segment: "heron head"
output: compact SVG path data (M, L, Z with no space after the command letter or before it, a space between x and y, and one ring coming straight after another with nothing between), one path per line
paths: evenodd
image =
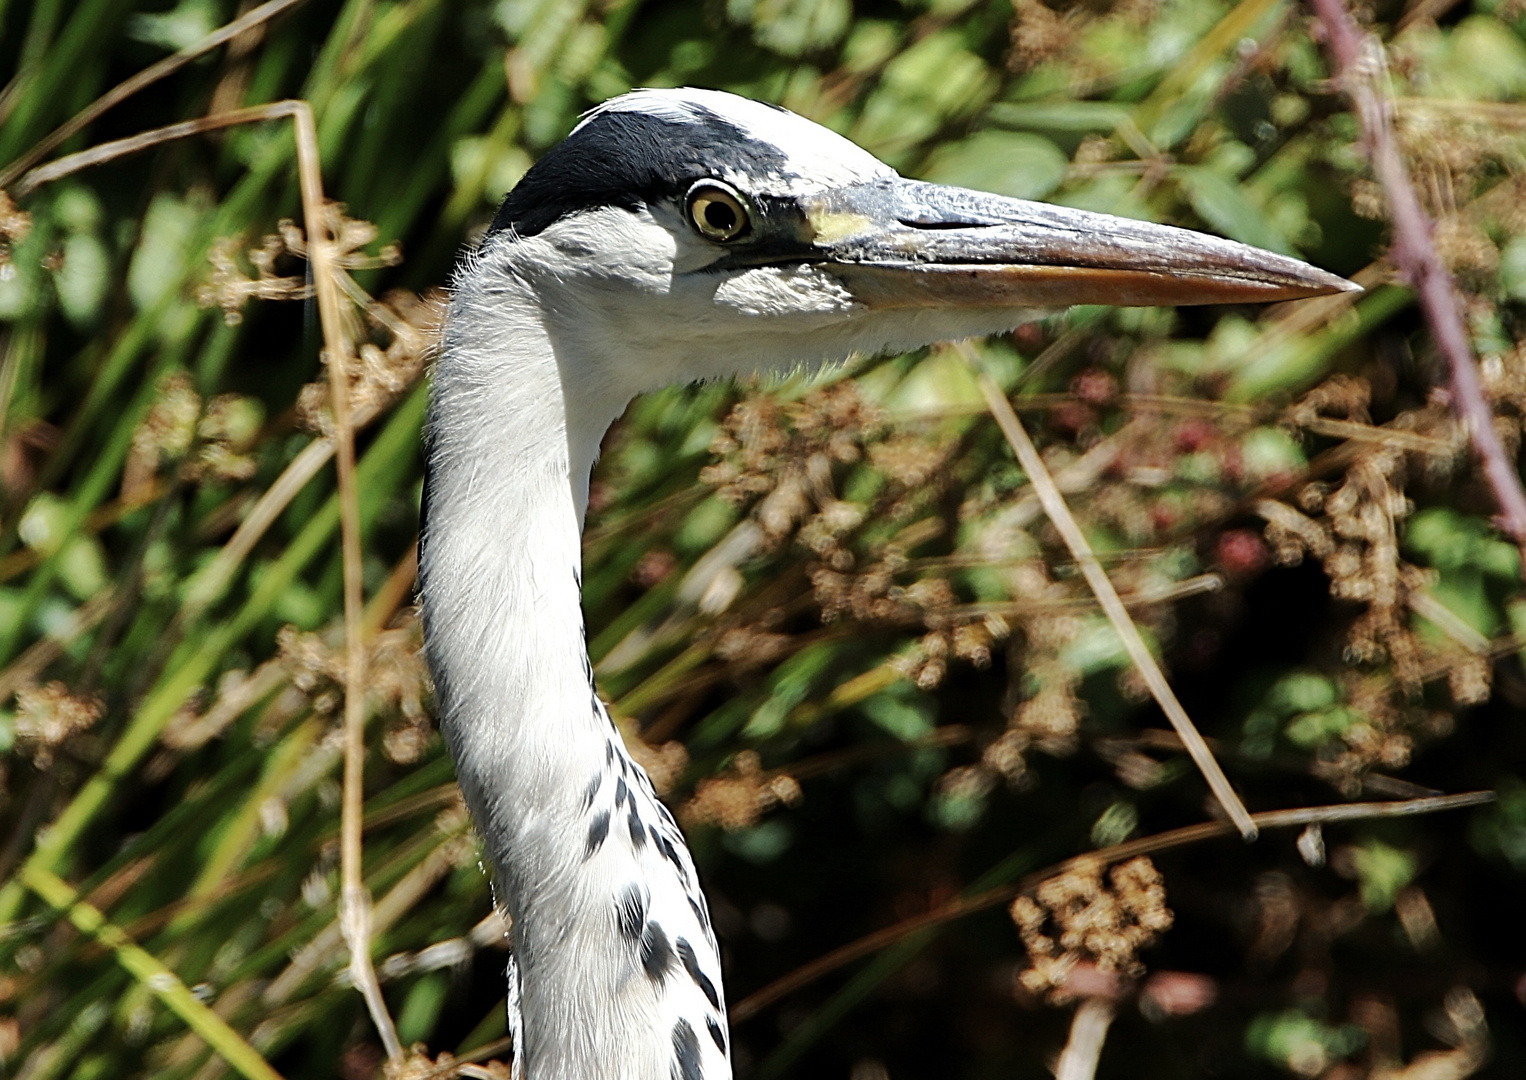
M590 111L568 138L543 157L507 196L483 245L477 266L504 271L531 290L554 335L634 392L670 382L769 369L1006 330L1041 313L1074 304L1175 305L1286 300L1357 289L1356 285L1297 260L1190 230L909 180L842 136L780 108L714 90L636 90Z

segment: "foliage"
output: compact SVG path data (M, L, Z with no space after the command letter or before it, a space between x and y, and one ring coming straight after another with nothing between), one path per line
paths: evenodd
M64 153L176 121L294 96L313 103L350 308L369 650L365 865L377 968L403 1040L443 1065L503 1036L503 931L437 734L409 602L420 480L421 377L452 263L515 179L593 103L636 85L708 84L779 102L843 132L910 175L1209 229L1356 276L1366 294L1259 310L1070 309L979 346L981 364L1012 396L1112 577L1251 809L1494 787L1499 804L1459 815L1344 825L1241 847L1223 839L1050 879L1013 908L923 928L736 1020L739 1076L1045 1076L1078 994L1119 1002L1099 1071L1103 1076L1510 1076L1524 1069L1526 777L1520 554L1498 534L1413 297L1383 260L1384 202L1303 12L1278 0L1136 0L1073 5L945 0L308 0L129 98L64 143ZM287 1077L376 1076L382 1053L346 970L336 913L343 665L339 518L290 124L267 122L181 140L0 200L0 816L0 1057L17 1076L212 1077L230 1073L212 1012ZM1204 819L1206 789L1165 727L990 418L964 359L941 347L768 387L679 387L636 401L610 435L595 475L584 555L591 652L613 716L688 828L715 907L733 1003L835 947L1084 852ZM1482 374L1512 452L1526 414L1526 10L1515 0L1376 6L1388 50L1396 126L1463 294ZM0 3L0 168L116 83L237 16L229 0Z

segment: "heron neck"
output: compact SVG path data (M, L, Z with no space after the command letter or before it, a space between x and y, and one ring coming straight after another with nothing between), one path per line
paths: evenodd
M580 536L590 470L601 436L627 401L585 385L585 372L538 316L544 301L512 273L478 268L458 280L431 395L426 451L425 513L420 552L420 600L438 713L464 795L486 846L503 905L513 920L520 1004L511 981L511 1026L523 1025L515 1058L532 1080L661 1080L690 1073L674 1063L706 1058L705 1077L729 1077L718 954L685 842L642 771L632 762L594 689L581 608Z
M458 283L441 356L434 370L427 429L425 511L421 540L420 593L428 656L443 730L456 760L458 778L487 846L504 900L512 912L527 889L525 836L538 818L575 809L592 763L603 761L612 731L595 704L582 615L580 534L591 465L601 438L618 409L571 408L553 342L535 317L530 297L479 289L471 279Z

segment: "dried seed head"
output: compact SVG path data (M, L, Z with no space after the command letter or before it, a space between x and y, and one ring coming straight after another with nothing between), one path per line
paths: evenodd
M201 417L202 403L189 374L175 371L160 380L155 401L134 433L127 460L123 468L122 499L129 505L136 505L153 497L155 477L165 464L180 461L188 454L196 437L198 421Z
M405 290L392 290L381 300L369 300L364 307L366 325L375 340L360 342L356 355L348 358L349 400L353 422L358 428L370 422L418 380L438 344L444 316L445 294L437 289L421 296ZM327 379L305 385L299 393L296 405L297 420L306 430L321 434L331 434L333 425L329 407L330 386Z
M992 770L982 765L960 766L949 770L941 776L935 788L936 794L944 798L958 800L977 800L985 797L994 789L996 776Z
M74 696L62 682L54 681L42 686L25 686L16 691L16 711L14 733L18 751L30 759L38 769L46 770L53 764L56 754L74 738L93 727L103 713L103 704L98 698Z
M1008 60L1009 67L1016 72L1024 71L1044 61L1060 56L1068 50L1076 38L1079 27L1037 0L1026 0L1017 6L1011 32L1011 49Z
M1166 906L1163 880L1149 858L1141 856L1114 867L1104 880L1102 863L1085 860L1035 887L1032 898L1018 897L1009 910L1030 957L1030 967L1018 978L1029 992L1047 994L1051 1003L1062 1003L1072 996L1065 981L1081 962L1105 972L1136 979L1145 971L1136 954L1152 943L1173 924L1173 915Z
M25 240L31 230L33 220L31 214L18 208L7 192L0 190L0 268L14 273L14 268L10 265L12 251L15 245Z
M735 756L725 774L700 781L693 796L680 810L680 818L688 825L715 824L729 831L749 827L757 822L762 814L783 802L790 804L799 798L799 785L791 778L783 776L768 778L764 776L759 755L753 750L744 750Z
M239 263L237 252L240 242L232 238L220 238L212 244L208 257L212 269L207 278L196 290L197 303L203 308L217 306L222 308L226 325L235 326L242 322L244 305L251 299L279 301L307 299L314 294L301 275L281 276L274 270L277 260L289 251L281 235L266 235L258 246L247 250L244 254L254 273L251 277Z
M674 788L689 766L689 757L686 747L679 741L669 741L655 746L636 737L626 741L627 749L633 759L646 771L658 796L667 796Z
M982 754L982 762L1002 777L1009 786L1019 786L1027 776L1027 765L1024 755L1031 743L1028 733L1010 728L988 746Z

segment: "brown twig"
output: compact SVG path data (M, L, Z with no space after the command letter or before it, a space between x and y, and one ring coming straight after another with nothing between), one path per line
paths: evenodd
M0 172L0 189L6 188L19 176L111 108L146 87L178 70L196 58L299 4L305 0L267 0L267 2L170 56L146 68L115 86L45 137Z
M1369 770L1360 775L1362 794L1399 799L1440 797L1440 791L1378 772ZM1269 766L1290 771L1304 772L1341 790L1341 784L1350 779L1349 774L1342 773L1331 764L1290 754L1255 759ZM1166 729L1146 728L1133 737L1113 739L1098 739L1093 744L1100 749L1108 742L1151 750L1179 753L1184 748L1175 733ZM1228 753L1248 758L1243 749L1225 745L1216 739L1208 739L1210 747L1220 754Z
M309 108L306 102L291 99L245 108L170 125L92 147L30 170L16 184L14 193L19 199L44 184L56 181L74 173L167 143L199 134L248 123L289 118Z
M410 598L417 577L418 565L418 546L416 541L395 565L388 578L366 606L362 628L362 638L368 644L386 627L396 613Z
M1232 834L1236 829L1228 822L1212 821L1176 829L1075 856L1009 884L997 886L980 893L959 898L940 907L872 933L819 957L749 995L730 1010L732 1023L742 1023L782 997L851 962L885 948L917 932L1002 904L1048 879L1085 865L1110 865L1132 858ZM1481 805L1494 801L1494 792L1482 791L1455 795L1387 802L1344 804L1257 813L1250 819L1258 829L1275 829L1385 817L1418 815Z
M38 640L10 664L0 670L0 703L6 702L19 689L38 678L49 665L66 651L70 644L99 624L113 610L128 602L129 596L116 590L104 590L70 613L69 617Z
M990 615L1009 616L1021 616L1044 612L1058 612L1093 609L1095 600L1084 597L1049 600L992 601L950 605L942 610L942 614L966 617ZM1224 577L1216 573L1206 573L1183 580L1161 588L1136 591L1118 596L1119 603L1126 609L1134 607L1151 607L1222 590L1224 586ZM1096 603L1106 609L1106 604L1097 598Z
M1494 426L1494 415L1483 389L1465 328L1455 283L1434 244L1432 224L1420 203L1393 132L1391 103L1381 92L1377 81L1386 69L1383 47L1373 35L1363 34L1342 0L1309 0L1325 32L1326 45L1334 61L1340 81L1355 109L1375 174L1385 194L1393 227L1392 260L1415 289L1436 345L1448 364L1453 407L1468 431L1500 510L1499 525L1526 554L1526 489Z
M491 1058L504 1051L511 1049L513 1045L513 1037L505 1036L466 1053L434 1068L418 1076L416 1080L449 1080L459 1074L462 1067Z
M334 236L322 187L316 126L310 109L304 101L294 112L300 185L307 232L308 259L315 286L328 371L340 508L344 619L346 650L344 709L344 769L341 817L341 877L340 928L350 952L350 975L366 1004L390 1061L402 1062L403 1051L380 988L370 956L370 895L364 884L362 868L365 743L365 709L364 692L367 657L363 631L362 549L354 435L349 403L349 370L352 347L344 331Z
M1213 794L1247 842L1258 835L1252 818L1180 703L1086 539L1004 392L983 368L967 342L956 346L977 374L977 382L991 412L1012 447L1047 516L1058 531L1127 652L1210 787Z
M428 851L376 902L374 913L368 904L364 910L367 932L372 924L384 930L413 909L460 860L458 845L470 829L464 814L446 828L431 827L420 834L429 844ZM266 1007L274 1008L289 1002L309 979L327 968L342 948L351 953L351 961L346 971L353 981L357 970L349 944L354 921L344 911L344 899L341 894L336 919L294 953L283 970L263 988L261 995ZM377 977L368 961L365 968L373 981ZM388 1032L394 1041L397 1037L388 1016ZM395 1061L401 1062L403 1056L400 1046ZM380 1001L379 982L375 990Z
M345 688L345 759L341 824L341 930L351 955L351 975L366 1004L390 1060L400 1062L404 1055L370 959L370 899L362 878L365 642L364 637L359 504L355 473L354 429L348 395L350 346L344 332L339 273L323 188L316 125L310 105L303 100L285 100L171 125L69 155L27 173L15 188L19 195L83 169L185 137L250 122L289 118L293 121L303 215L308 235L308 258L313 277L330 379L330 400L335 429L332 440L339 483L346 653Z

